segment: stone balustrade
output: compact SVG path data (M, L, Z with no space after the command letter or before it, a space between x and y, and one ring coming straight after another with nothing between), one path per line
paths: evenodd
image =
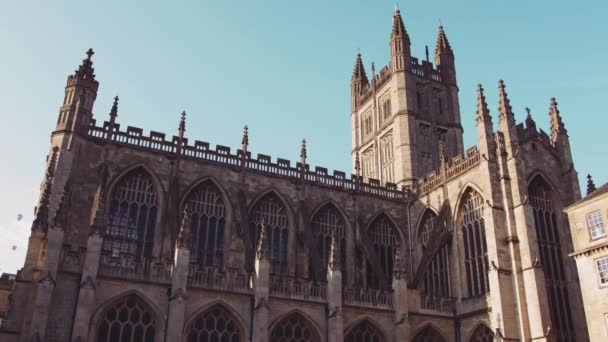
M191 265L188 277L188 283L189 287L195 288L217 290L244 293L252 293L248 276L244 274L240 274L236 271L232 270L222 271L214 267L197 268L196 265Z
M422 309L437 311L451 314L454 313L455 307L456 298L452 297L440 297L428 295L421 295L421 305Z
M321 302L325 302L327 298L327 287L325 283L315 282L310 280L284 276L270 276L270 295L276 297L291 299Z
M138 262L104 256L102 256L99 268L99 275L107 277L138 281L146 281L167 284L171 283L171 280L173 265L168 265L156 262L150 259L146 259Z
M345 305L369 307L388 309L393 309L393 292L389 290L363 289L364 288L347 288L343 293L343 300Z

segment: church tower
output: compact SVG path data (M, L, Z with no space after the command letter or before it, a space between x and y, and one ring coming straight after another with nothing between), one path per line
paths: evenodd
M440 144L445 146L445 157L450 158L463 153L462 129L460 117L457 85L453 51L442 26L439 27L435 56L435 65L429 60L428 51L425 60L420 61L411 55L410 47L411 43L399 9L395 9L390 40L391 58L389 64L377 73L373 64L371 70L371 78L368 82L361 56L358 54L351 83L352 160L356 160L356 154L360 155L362 176L366 179L378 179L382 184L395 183L399 185L410 185L416 180L437 169L440 164Z

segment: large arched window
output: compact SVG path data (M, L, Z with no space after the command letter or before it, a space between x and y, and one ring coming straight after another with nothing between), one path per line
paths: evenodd
M421 330L420 330L412 340L412 342L441 342L445 341L444 339L438 331L431 326L429 325L428 325Z
M224 248L225 212L225 208L220 191L210 180L197 186L188 196L186 200L186 205L191 213L190 226L191 241L190 258L190 263L200 267L210 266L221 267L223 262Z
M140 342L153 342L155 339L156 318L149 306L136 295L132 294L123 298L107 308L100 318L100 322L97 328L97 342L113 342L117 341Z
M151 257L152 253L158 206L158 196L150 176L143 169L139 168L132 171L119 180L112 192L111 196L108 220L108 224L104 232L104 239L101 258L101 263L121 267L133 267Z
M422 292L428 296L447 298L451 296L450 282L449 271L450 273L449 254L449 243L446 243L433 258L426 271L422 285ZM423 249L427 248L431 235L436 223L437 215L430 210L426 210L422 220L419 235L419 239Z
M380 266L386 277L388 284L381 284L378 276L369 261L366 262L366 269L367 287L370 288L380 289L391 285L393 276L393 271L396 249L399 248L399 236L393 224L386 215L382 215L375 219L370 228L368 233L372 245L380 263Z
M468 292L470 297L479 296L489 292L487 245L484 218L484 205L483 198L476 192L469 190L463 197L459 215L464 245L464 259Z
M348 331L348 332L344 338L345 342L386 342L386 339L380 331L372 324L368 321L364 320Z
M345 223L343 217L333 204L327 204L318 210L315 214L312 220L312 229L314 238L315 238L317 250L319 251L321 267L323 276L325 276L329 259L329 256L332 234L335 234L340 259L341 271L345 270L346 255L345 232ZM343 273L343 279L347 278ZM309 270L313 270L311 266Z
M536 231L541 263L543 267L548 296L552 328L559 340L574 341L575 335L570 309L566 277L563 262L563 256L559 236L558 222L560 213L555 210L555 199L549 187L539 176L533 180L529 187L530 202L533 208Z
M271 273L284 275L288 274L288 223L286 209L281 200L273 193L269 193L260 200L255 206L250 215L249 223L251 236L255 236L256 245L259 242L261 226L264 224L266 237L269 245L269 254L271 257Z
M243 333L237 320L225 309L218 305L216 305L202 313L194 320L186 330L188 342L241 342L245 340Z
M296 313L293 313L275 324L270 335L270 342L320 342L320 339L313 325L301 315Z
M480 323L474 331L469 339L469 342L493 342L494 340L494 335L490 329L486 326Z

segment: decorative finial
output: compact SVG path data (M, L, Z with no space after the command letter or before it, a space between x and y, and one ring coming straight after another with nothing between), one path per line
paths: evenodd
M491 128L492 124L492 121L484 93L484 90L481 84L478 84L477 89L477 116L476 118L477 124L484 122L488 123Z
M185 131L186 129L186 112L184 111L182 111L179 125L178 130L180 139L182 139Z
M429 56L429 52L428 45L425 45L425 49L426 61L429 62L430 60Z
M530 108L526 106L525 110L527 114L525 122L526 122L526 127L531 128L532 128L535 130L536 130L536 126L535 122L532 117Z
M360 175L361 168L360 163L360 158L359 153L357 150L355 157L355 166L356 176L359 177Z
M549 115L550 116L551 132L551 141L554 142L561 136L567 136L567 130L566 130L559 111L556 100L553 96L551 100Z
M394 4L394 12L399 12L399 9L398 4L396 1Z
M87 55L87 59L90 60L91 60L92 54L93 56L95 52L94 52L92 48L88 49L86 53Z
M589 173L587 176L587 195L591 194L592 192L596 190L596 187L593 180L591 175Z
M505 85L503 80L499 80L499 87L498 85L499 93L499 117L500 121L506 120L509 122L515 123L514 115L512 111L512 108L505 89Z

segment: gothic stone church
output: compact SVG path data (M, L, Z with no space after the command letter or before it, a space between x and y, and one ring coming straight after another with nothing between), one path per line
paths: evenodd
M480 84L475 115L478 146L464 150L453 49L440 26L433 63L410 56L410 39L398 9L393 15L389 65L368 75L358 54L351 81L351 108L353 176L307 164L305 143L298 162L250 153L246 128L240 150L188 138L184 112L176 136L119 125L117 98L106 122L97 121L93 109L99 84L95 78L91 51L75 73L69 76L47 160L47 167L24 266L19 272L11 295L11 308L0 332L1 341L259 342L520 341L584 341L588 339L575 263L566 255L573 250L564 208L581 198L567 133L554 98L549 102L550 134L538 129L530 114L524 123L516 123L503 81L498 84L497 132Z

